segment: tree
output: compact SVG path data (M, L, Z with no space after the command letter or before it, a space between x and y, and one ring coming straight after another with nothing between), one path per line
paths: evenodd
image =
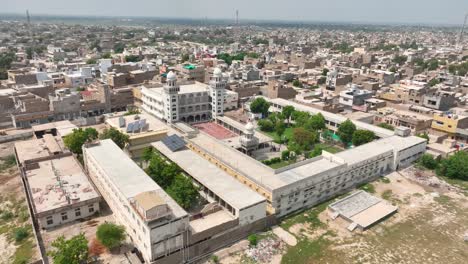
M108 129L106 128L99 136L100 139L110 139L117 145L118 145L122 150L125 146L129 141L129 137L128 135L121 132L113 127L112 127Z
M442 160L438 173L445 176L449 178L458 179L468 181L468 153L464 151L458 151L453 155L446 159Z
M147 162L151 159L154 153L154 148L151 146L145 148L142 155L142 159Z
M309 157L309 158L313 158L321 155L323 150L323 148L321 146L317 145L316 145L313 150L313 151L310 152Z
M432 87L440 83L441 82L437 79L436 78L432 79L429 81L429 86Z
M398 55L394 57L393 62L398 64L400 65L406 62L407 60L407 56L402 55Z
M96 129L92 128L87 128L83 130L84 129L80 128L78 129L74 129L72 133L64 137L64 143L67 148L72 152L76 154L82 154L82 147L85 143L98 138L98 133Z
M354 146L357 146L365 144L374 140L375 136L374 132L367 130L363 130L359 129L355 131L352 136L352 141Z
M94 58L91 58L87 60L86 63L87 64L96 64L97 62L98 61Z
M105 247L95 238L94 238L91 243L89 247L89 255L94 256L98 256L105 252Z
M70 239L66 240L63 235L59 237L55 240L51 244L54 250L47 252L53 258L53 263L58 264L80 264L84 262L88 259L88 242L83 233L75 236Z
M292 106L285 106L282 110L282 114L285 119L286 119L288 123L289 125L290 119L292 115L295 111L295 108Z
M252 102L250 105L250 109L253 113L260 114L261 112L262 116L266 116L268 114L269 106L270 108L270 103L265 100L264 98L260 97L252 101Z
M278 136L281 142L282 135L284 134L284 133L286 129L286 124L285 126L283 119L282 121L281 119L277 121L275 125L275 131Z
M292 138L295 143L299 145L302 150L307 150L311 148L313 144L317 142L318 140L318 136L315 132L311 131L309 131L301 127L299 127L293 129L293 133Z
M107 223L107 222L98 226L96 233L96 236L99 242L107 248L110 249L114 248L118 246L124 241L125 237L125 227L120 225L118 225L111 223Z
M179 205L185 209L189 209L198 199L199 193L197 189L193 184L190 179L178 173L175 177L173 184L167 188L167 192Z
M326 121L324 117L321 113L318 113L318 114L311 116L307 121L305 125L306 130L307 129L311 129L316 131L325 129L326 127Z
M303 87L302 83L298 80L293 80L292 85L295 87L302 88Z
M139 56L137 55L129 55L125 56L125 61L128 62L137 62L141 60Z
M328 76L327 75L329 71L329 69L325 68L322 70L322 74L320 75L324 76Z
M120 43L116 43L113 48L115 54L116 53L121 53L123 52L125 48L125 44L118 42Z
M189 60L190 58L189 54L182 54L181 57L181 62L183 63Z
M272 132L274 130L275 126L271 120L267 119L261 119L263 120L259 120L257 123L261 131L270 132Z
M379 127L394 131L395 128L391 125L386 123L381 123L377 125L379 126Z
M147 174L160 186L164 189L168 188L173 183L175 176L181 172L180 168L176 164L172 163L168 163L164 160L163 160L161 156L155 153L154 152L146 169Z
M397 68L394 66L393 66L388 70L391 72L396 73L397 72Z
M426 132L418 134L415 136L426 139L428 143L430 139L428 133Z
M353 134L356 130L356 126L354 124L351 120L347 119L347 120L340 124L338 128L337 134L340 138L342 142L343 142L345 146L352 142Z
M292 120L294 120L297 127L303 127L310 118L311 116L308 112L300 111L294 111L292 115Z
M438 164L437 160L434 159L432 155L428 154L425 154L420 158L419 163L426 168L432 170L437 168Z
M103 59L110 59L111 57L111 53L107 52L108 53L104 53L101 57Z

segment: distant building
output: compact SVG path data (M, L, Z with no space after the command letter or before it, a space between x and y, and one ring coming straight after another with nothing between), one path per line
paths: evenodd
M197 82L179 85L177 82L177 78L174 72L170 72L167 76L166 84L162 87L149 88L142 86L142 99L143 103L142 108L153 115L161 119L171 123L181 121L190 123L206 121L219 115L222 116L224 112L225 91L226 83L223 79L221 70L218 67L215 71L209 85Z
M424 100L423 105L426 107L442 111L446 111L455 106L455 93L441 90L437 91L431 92L430 93L426 93L424 96Z

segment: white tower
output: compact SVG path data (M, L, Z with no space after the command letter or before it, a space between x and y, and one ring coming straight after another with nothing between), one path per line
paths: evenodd
M213 76L210 81L210 92L211 100L212 114L212 118L214 118L218 116L222 116L224 112L224 95L225 91L226 83L223 79L221 69L217 68L216 67L213 73Z
M246 124L245 129L243 134L240 138L241 147L243 148L246 154L250 154L251 152L252 151L257 149L259 144L259 140L255 136L255 129L253 123L250 121Z
M181 88L177 84L177 79L176 75L172 70L167 74L166 83L164 89L164 104L165 108L164 111L165 115L165 119L170 123L178 121L179 118L178 113L178 94Z

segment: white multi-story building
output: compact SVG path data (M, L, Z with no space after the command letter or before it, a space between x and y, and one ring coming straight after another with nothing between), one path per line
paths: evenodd
M189 229L189 215L159 186L111 140L103 140L98 143L88 145L83 147L84 165L89 175L113 212L115 218L119 224L124 226L129 237L141 252L144 259L149 263L183 248L185 239Z
M142 99L143 103L142 108L146 111L155 116L170 123L181 121L190 123L206 121L217 116L222 116L224 112L225 89L226 83L222 77L221 69L216 68L209 85L198 82L191 82L181 85L177 84L177 78L175 72L168 72L166 83L163 87L142 87Z

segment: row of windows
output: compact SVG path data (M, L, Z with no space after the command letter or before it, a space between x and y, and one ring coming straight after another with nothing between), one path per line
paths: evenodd
M61 220L63 221L67 221L69 218L68 211L61 213ZM47 225L51 225L54 224L53 216L47 216L46 219L46 223ZM81 208L75 208L74 213L76 218L81 216ZM94 205L88 205L88 213L93 214L95 211Z

